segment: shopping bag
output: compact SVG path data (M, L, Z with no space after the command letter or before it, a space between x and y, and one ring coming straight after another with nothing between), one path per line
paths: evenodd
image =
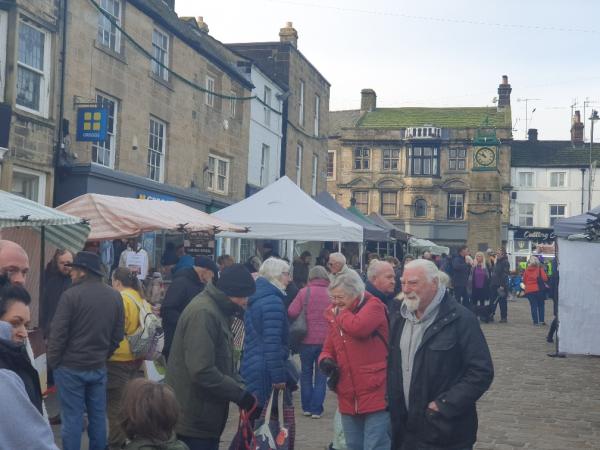
M256 450L257 448L256 438L251 423L250 418L256 407L256 406L247 412L241 409L237 431L229 447L229 450Z
M289 446L289 431L285 426L283 400L283 391L277 395L277 407L278 411L277 419L273 419L271 415L275 393L273 390L268 402L261 416L257 421L255 429L255 434L257 446L256 450L291 450Z

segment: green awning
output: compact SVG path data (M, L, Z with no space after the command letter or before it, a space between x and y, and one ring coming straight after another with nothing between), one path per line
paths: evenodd
M7 228L28 227L40 231L44 227L46 241L59 248L64 248L76 253L82 249L90 232L90 227L79 218L45 206L13 194L0 190L0 229Z

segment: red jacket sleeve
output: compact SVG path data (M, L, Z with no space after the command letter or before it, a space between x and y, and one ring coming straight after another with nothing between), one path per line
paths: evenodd
M385 307L379 300L367 298L366 303L357 313L355 313L347 309L342 310L336 318L336 322L342 329L346 333L354 337L361 338L365 338L369 336L386 320Z

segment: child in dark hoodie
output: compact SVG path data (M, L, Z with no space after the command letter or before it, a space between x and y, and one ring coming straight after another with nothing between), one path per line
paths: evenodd
M123 450L190 450L186 444L176 439L174 431L179 415L179 408L174 394L170 386L141 378L137 378L129 382L124 393L122 403L122 418L121 425L129 441Z

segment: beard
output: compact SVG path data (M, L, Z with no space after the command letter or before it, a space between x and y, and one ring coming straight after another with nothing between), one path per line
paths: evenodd
M404 298L403 302L406 306L406 307L409 312L416 312L420 304L421 300L419 296L413 293L408 296L405 295Z

